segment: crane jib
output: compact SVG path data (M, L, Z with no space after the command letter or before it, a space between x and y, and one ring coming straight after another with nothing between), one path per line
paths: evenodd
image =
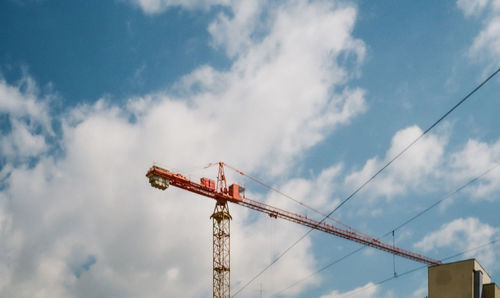
M153 187L164 190L171 185L188 191L220 201L228 201L269 215L274 218L281 218L307 227L368 246L396 255L415 261L431 265L436 265L441 264L441 262L407 250L380 241L368 235L346 229L341 228L328 224L323 221L319 221L257 201L245 197L243 187L239 185L235 184L230 185L228 189L216 190L214 181L207 178L202 178L199 183L195 182L180 174L171 172L158 166L154 166L147 172L146 176Z

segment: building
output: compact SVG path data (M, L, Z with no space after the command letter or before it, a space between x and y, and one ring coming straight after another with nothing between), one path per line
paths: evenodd
M491 277L479 263L474 259L460 261L441 265L432 266L428 268L428 298L500 298L500 289L496 284L491 282Z

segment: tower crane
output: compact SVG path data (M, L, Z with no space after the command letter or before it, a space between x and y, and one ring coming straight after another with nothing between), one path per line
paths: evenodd
M212 199L216 201L215 207L211 217L213 224L213 297L220 298L230 297L230 222L232 218L229 212L228 202L255 210L266 214L273 218L280 218L326 233L381 250L398 256L429 265L437 265L441 262L378 240L365 234L349 229L341 228L327 223L323 220L319 221L245 197L245 188L237 184L227 185L223 162L219 162L217 181L207 178L201 178L199 183L191 180L179 173L175 173L154 165L148 171L146 175L152 187L164 190L171 185Z

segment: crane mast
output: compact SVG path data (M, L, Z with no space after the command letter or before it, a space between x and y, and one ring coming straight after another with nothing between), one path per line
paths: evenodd
M213 224L213 297L230 297L230 221L232 218L229 212L229 208L226 200L218 199L215 206L214 211L211 217ZM224 172L224 167L220 166L219 169L217 181L217 188L218 192L223 193L227 192L227 185ZM213 181L209 179L203 179L202 181L207 187L212 188L213 186Z
M349 229L341 228L327 223L323 220L318 221L296 213L285 210L245 197L243 187L237 184L232 184L228 188L224 172L224 163L220 162L217 182L207 178L201 178L200 183L191 180L181 174L171 172L157 166L152 166L146 174L152 187L164 190L171 185L215 200L216 204L211 218L213 222L213 297L230 297L230 222L232 218L229 212L228 202L243 206L267 214L273 218L280 218L326 233L378 249L408 259L429 265L437 265L441 262L407 250L385 243L365 234Z

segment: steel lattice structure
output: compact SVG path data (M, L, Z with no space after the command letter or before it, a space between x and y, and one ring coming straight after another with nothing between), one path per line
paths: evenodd
M217 202L213 213L211 217L213 221L213 297L228 298L230 297L230 220L232 219L230 215L227 202Z
M395 245L382 242L372 237L349 228L342 228L325 223L324 219L320 221L316 220L260 202L246 198L244 194L244 188L236 184L227 186L224 170L224 164L220 161L217 183L213 180L202 177L199 184L178 173L174 173L162 168L155 166L149 169L146 176L153 187L164 190L171 185L216 200L216 206L211 217L213 221L213 297L230 297L230 223L231 217L228 207L229 202L267 214L273 218L281 218L310 228L365 245L408 259L429 265L438 265L442 262L424 256L395 246Z

